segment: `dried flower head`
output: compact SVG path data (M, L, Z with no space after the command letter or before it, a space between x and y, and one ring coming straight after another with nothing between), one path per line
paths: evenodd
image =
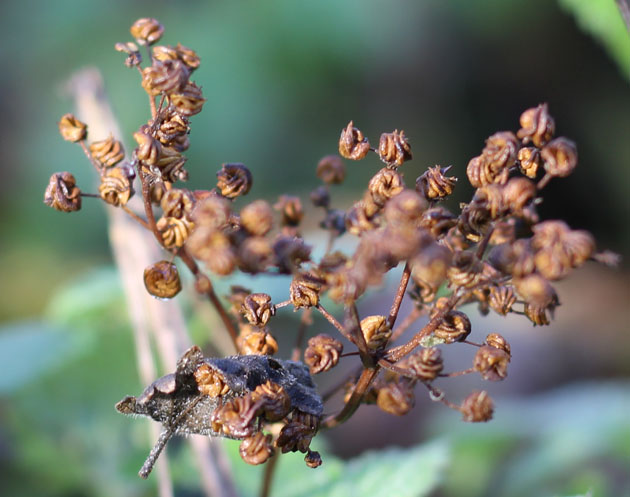
M511 348L509 344L503 336L497 333L491 333L486 336L485 341L486 345L499 349L505 352L509 356L511 357Z
M168 261L162 260L147 267L144 271L144 283L148 293L155 297L162 299L169 299L174 297L180 292L182 288L178 270L176 265Z
M474 369L480 373L485 380L494 381L499 381L507 377L507 367L510 360L510 356L505 350L488 345L484 345L478 349L473 362Z
M130 29L130 33L140 45L150 45L156 43L162 36L165 28L156 19L150 18L141 18L134 22Z
M227 198L233 199L239 196L247 194L251 188L252 184L252 176L248 168L242 164L223 164L221 170L217 174L217 187L222 195Z
M215 369L211 368L209 364L203 363L194 371L194 377L199 391L201 395L206 395L212 397L220 397L225 395L231 390L225 378L221 372Z
M178 60L166 60L164 61L154 60L151 66L149 66L142 70L142 85L146 92L153 96L163 94L170 95L181 90L186 85L189 75L189 71L185 64Z
M463 416L463 420L467 422L488 422L492 417L494 409L492 400L486 391L474 391L461 403L460 410Z
M361 160L367 155L370 149L369 143L367 139L360 130L354 127L353 121L349 121L347 127L342 130L339 141L339 153L344 158L352 160Z
M416 179L416 191L428 200L439 200L443 199L451 194L457 181L457 177L447 177L445 175L451 166L443 167L437 165L430 168L424 173Z
M124 149L121 142L113 138L111 134L107 139L91 143L89 147L92 157L105 167L112 167L123 159L125 154Z
M341 158L337 155L327 155L320 160L317 165L316 172L317 177L327 184L339 184L344 181L346 173L344 164Z
M291 407L291 399L285 388L278 384L269 380L264 383L257 386L251 394L254 401L260 403L262 407L262 412L266 421L270 422L274 422L282 420L289 414Z
M258 329L248 326L243 326L237 340L237 346L240 354L245 355L274 355L278 350L278 344L274 337L264 329Z
M521 129L517 133L518 138L522 140L523 144L527 144L531 142L537 147L542 147L552 138L555 131L555 123L552 117L549 113L547 104L545 103L524 111L520 118Z
M304 353L304 361L309 367L311 374L316 374L327 371L334 367L338 363L340 355L343 351L343 347L342 343L330 336L325 334L320 334L308 340L308 346Z
M178 43L176 46L154 46L152 49L153 58L161 61L170 60L180 60L187 66L190 71L192 71L198 68L200 64L200 59L195 51Z
M390 167L400 167L404 162L412 159L411 147L403 131L394 130L393 132L381 134L378 151L380 159Z
M379 315L372 315L361 320L360 327L364 337L367 347L372 350L378 350L385 346L385 345L391 336L392 331L388 325L385 316Z
M240 221L242 226L251 234L259 236L264 236L270 231L273 226L273 212L269 203L263 200L257 200L244 206L240 212Z
M265 326L269 320L275 313L275 308L271 302L271 298L268 294L262 293L254 293L245 298L241 311L250 324L257 326Z
M134 193L132 182L135 176L133 169L129 165L124 165L108 169L101 178L101 182L99 186L99 194L104 201L113 206L126 205L129 200Z
M442 319L433 333L434 336L442 340L446 343L450 343L465 340L471 331L471 324L469 319L465 313L458 311L449 311Z
M85 139L87 135L87 125L79 120L72 114L69 113L62 116L58 124L60 134L64 140L72 142L79 142Z
M271 441L273 437L269 434L266 435L259 431L250 436L245 438L241 443L239 447L239 454L245 462L251 465L256 465L264 463L274 454L274 450Z
M194 82L189 81L182 85L171 93L170 92L169 99L176 112L184 116L189 117L197 114L201 111L206 100L203 96L201 88L197 86Z
M299 225L304 215L304 212L300 198L296 196L288 195L281 195L273 208L280 212L282 217L281 220L283 226L295 226Z
M62 212L71 212L78 211L81 207L81 191L76 185L76 181L73 175L68 172L63 172L59 173L55 173L50 177L49 182L44 195L44 203L50 207Z
M425 382L431 382L443 371L443 359L440 349L433 347L427 347L415 352L397 363L398 367L409 371L413 378Z
M399 378L394 381L388 382L378 390L376 405L383 411L393 415L400 416L407 414L415 405L415 397L413 389L413 382L405 378Z
M551 141L541 149L541 156L545 170L548 174L554 177L565 177L571 174L577 165L577 151L575 143L562 136Z

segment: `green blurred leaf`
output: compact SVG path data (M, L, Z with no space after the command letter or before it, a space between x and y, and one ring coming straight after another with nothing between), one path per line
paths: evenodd
M623 20L614 0L559 0L561 6L572 13L575 17L578 25L601 43L618 65L625 77L630 79L630 36L624 24Z

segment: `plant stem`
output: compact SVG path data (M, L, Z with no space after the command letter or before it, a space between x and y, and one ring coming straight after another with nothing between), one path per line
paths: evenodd
M151 230L150 227L146 221L139 216L128 207L125 205L121 205L121 208L132 218L140 224L147 230Z
M265 465L265 470L263 476L263 480L261 489L260 493L260 497L269 497L273 478L279 457L281 453L277 452L272 457Z
M337 319L333 316L319 303L315 308L347 339L351 342L355 343L354 337L348 333L346 329L341 325Z
M337 415L329 417L322 422L322 427L329 428L335 427L344 422L351 417L358 408L364 395L375 378L379 370L379 366L377 365L373 368L364 368L348 401Z
M397 318L404 295L410 278L411 270L409 263L406 263L402 274L398 289L394 298L390 311L388 319L388 325L390 329L393 327Z

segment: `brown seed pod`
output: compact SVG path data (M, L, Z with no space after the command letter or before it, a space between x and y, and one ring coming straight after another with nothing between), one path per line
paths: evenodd
M60 134L64 140L72 142L79 142L85 139L87 135L87 125L79 120L72 114L69 113L62 116L58 124Z
M413 389L413 382L405 378L398 378L397 380L386 383L383 387L378 390L376 405L383 411L393 415L400 416L407 414L415 405L415 397Z
M534 179L536 176L541 163L540 153L538 149L534 147L524 147L519 150L517 157L519 162L519 167L522 173L528 177Z
M231 215L231 203L226 199L217 195L211 195L196 203L191 215L193 220L198 228L221 229L227 226L229 220Z
M68 172L55 173L50 177L49 182L44 195L44 203L50 207L62 212L71 212L78 211L81 207L81 191L76 185L76 180L72 174Z
M264 416L266 421L273 422L279 421L288 415L291 407L291 400L286 390L280 385L269 380L264 383L257 386L255 390L251 393L252 399L256 402L261 403Z
M192 219L191 215L195 205L195 199L193 194L190 190L182 189L172 188L161 198L161 208L165 217L173 217L179 219L185 218Z
M322 207L328 209L330 202L330 195L327 187L322 185L318 187L310 193L309 197L310 197L312 204L316 207Z
M488 345L484 345L478 349L473 362L474 369L480 373L485 380L492 381L499 381L507 377L507 367L510 360L510 355L502 349L496 348Z
M549 142L541 151L541 156L545 170L550 175L556 177L565 177L571 174L577 165L577 151L575 143L563 137L559 137Z
M149 165L156 165L161 156L162 148L158 140L149 134L149 130L147 126L142 126L133 136L138 144L136 151L136 155L139 160L144 162Z
M520 117L520 122L521 128L517 133L518 138L522 140L523 144L527 144L531 142L537 147L542 147L552 138L555 131L555 122L549 113L547 104L543 103L534 108L527 109Z
M525 304L524 310L525 314L530 321L536 326L549 325L550 321L549 317L547 313L548 309L547 307L533 306L535 305Z
M310 260L311 247L304 243L303 239L292 236L279 236L275 241L273 245L273 249L279 272L286 274L290 274L300 267L301 264Z
M388 165L388 167L400 167L404 162L412 159L411 147L403 131L394 130L392 133L383 133L380 138L378 151L380 159Z
M486 336L485 341L486 345L499 349L505 352L509 356L511 357L511 348L509 344L503 336L497 333L491 333Z
M194 377L199 391L201 395L206 395L214 398L226 395L230 390L230 389L223 376L219 371L210 367L207 363L204 363L195 370Z
M146 67L142 71L142 86L148 94L153 96L163 94L170 95L181 90L186 85L189 75L189 71L185 64L178 60L166 60L164 61L154 60L151 66Z
M154 46L152 49L153 58L161 61L170 60L180 60L186 65L191 72L199 67L200 63L200 59L195 51L178 43L175 47L169 45L165 46Z
M233 164L223 164L221 170L217 174L217 187L223 196L230 199L233 199L239 196L247 194L251 188L252 184L252 176L249 170L245 165L235 163Z
M303 218L304 213L301 201L299 197L290 195L281 195L273 208L280 212L282 216L281 222L283 226L298 226Z
M490 287L488 305L496 312L501 315L505 315L511 310L513 305L516 301L516 296L512 287L503 285L495 287L496 286Z
M512 132L505 131L498 132L490 136L486 141L486 145L483 150L482 154L489 170L495 175L500 175L502 171L509 169L515 162L517 157L517 153L520 146L516 137Z
M470 288L478 284L482 277L483 264L478 259L474 252L456 252L453 257L453 262L447 271L447 278L452 286Z
M388 325L385 316L379 315L372 315L361 320L360 327L364 337L367 347L372 350L378 350L385 346L390 337L392 332Z
M240 212L240 221L242 226L250 233L257 236L264 236L270 231L273 226L273 212L269 203L263 200L257 200L244 206Z
M155 225L162 235L163 244L165 248L170 249L182 247L188 239L194 227L194 224L186 218L179 219L174 217L161 217Z
M322 462L321 456L319 452L315 451L308 450L306 455L304 459L307 466L311 468L316 468L320 466L321 466Z
M295 308L306 308L319 305L319 293L321 290L321 284L308 276L302 277L298 276L293 279L290 285L290 299Z
M249 332L242 336L239 335L237 342L239 353L243 355L274 355L278 350L278 344L274 337L269 333L263 329Z
M229 437L240 439L252 436L256 430L254 422L261 412L261 408L260 404L253 401L251 395L244 396L235 398L220 406L212 413L211 419L212 429Z
M461 403L460 410L463 416L463 420L467 422L486 422L492 419L494 408L492 400L486 391L474 391Z
M385 206L384 215L386 220L389 225L393 225L413 227L419 226L421 221L423 212L425 211L428 205L424 198L412 190L405 189L393 197Z
M189 126L188 118L172 111L162 122L156 133L156 136L163 145L172 146L177 149L177 145L172 142L178 138L187 135L190 129Z
M309 452L309 447L313 437L316 434L317 426L313 427L308 421L299 416L295 416L283 427L276 441L276 446L280 448L283 453L299 451L303 453Z
M344 181L346 173L344 164L341 158L337 155L327 155L321 159L317 165L316 172L317 177L327 184L339 184Z
M446 343L452 343L465 340L471 332L471 324L469 319L465 313L458 311L449 311L442 319L440 323L434 331L434 336L442 340Z
M557 295L554 289L545 278L538 274L534 273L522 278L517 278L513 279L514 288L519 295L530 305L536 307L543 308L547 307L557 301Z
M205 264L213 273L224 276L232 273L236 267L236 256L228 238L224 233L216 229L202 226L196 228L190 236L186 244L186 246L192 256L204 262Z
M442 207L436 207L428 209L424 213L421 222L421 226L429 231L435 239L443 237L451 228L457 225L457 216L446 209Z
M142 61L142 57L138 47L135 43L131 42L121 43L120 42L115 44L115 51L126 53L128 56L124 62L127 67L136 67L141 65Z
M181 282L176 265L168 261L162 260L147 267L144 271L144 283L148 293L155 297L162 299L169 299L174 297L182 290Z
M308 340L308 346L304 353L304 363L309 366L311 374L316 374L328 371L338 363L340 355L343 351L343 347L342 343L330 336L325 334L320 334Z
M150 45L156 43L162 36L165 28L156 19L150 18L140 18L131 26L130 31L131 34L140 45Z
M113 138L111 134L107 139L93 142L88 146L93 158L99 162L103 167L112 167L123 159L125 153L121 142Z
M355 204L345 213L344 217L345 229L351 234L358 236L374 229L378 226L373 220L373 216L369 216L366 208L366 204L363 200Z
M241 443L239 447L239 453L241 457L247 464L254 465L258 465L264 463L275 453L271 441L273 437L269 434L265 435L263 432L259 431L250 436L245 438Z
M387 201L404 190L404 181L402 177L397 171L383 167L376 175L372 177L368 185L368 190L375 205L380 208L384 206Z
M169 96L170 103L175 109L177 113L187 117L200 113L206 100L203 96L201 88L197 86L194 82L189 81L183 86L173 91Z
M534 200L537 191L536 186L533 182L525 178L520 177L516 177L510 179L502 189L503 203L506 208L513 214L518 216L522 214L524 208Z
M370 150L370 146L367 139L360 130L354 127L353 121L349 121L347 127L342 130L339 141L339 152L342 157L352 160L360 160L364 158Z
M240 269L251 274L254 274L266 271L273 263L274 259L273 250L269 240L263 237L255 236L248 237L242 242L238 246L237 252L238 256L238 264Z
M410 261L410 266L412 271L411 275L413 280L419 287L426 286L437 289L445 280L448 268L451 264L452 256L451 252L445 247L434 242L421 249L419 253Z
M184 181L188 179L188 173L183 167L187 160L187 158L181 154L180 150L170 147L162 146L160 155L155 165L159 170L163 181L173 183L179 180ZM157 139L155 143L159 143Z
M409 371L413 378L425 382L431 382L443 371L443 359L440 349L433 347L424 348L410 355L397 363L398 367Z
M416 191L428 200L440 200L452 194L457 178L455 177L446 177L445 175L451 166L443 167L437 165L430 168L424 173L416 179Z
M126 205L129 200L134 193L132 182L134 175L133 169L129 166L125 165L109 169L101 178L101 182L99 186L99 195L104 201L114 206Z
M275 307L271 302L271 298L268 294L262 293L254 293L245 298L241 311L250 324L261 327L266 325L271 317L275 314Z

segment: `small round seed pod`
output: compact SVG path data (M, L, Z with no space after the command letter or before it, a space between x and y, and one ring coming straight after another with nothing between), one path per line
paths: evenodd
M316 468L320 466L321 466L322 462L321 456L319 452L315 451L308 450L304 458L304 460L307 466L311 468Z
M239 447L239 453L241 457L247 464L254 465L258 465L264 463L275 453L271 441L273 437L269 434L265 435L263 432L259 431L250 436L245 438L241 443Z
M248 327L244 327L237 340L237 345L239 353L243 355L274 355L278 350L278 344L274 337L264 329L259 329L255 331Z
M536 326L544 326L550 324L550 320L547 314L547 308L533 305L525 304L524 310L525 314L530 321Z
M540 153L538 149L533 147L524 147L519 150L517 157L519 164L520 171L529 178L534 179L536 176L541 163Z
M111 134L107 139L93 142L89 145L89 149L94 159L98 161L103 167L112 167L123 159L125 153L121 142L114 139Z
M249 169L243 164L233 163L235 164L223 164L221 170L217 174L217 187L223 196L229 199L233 199L239 196L247 194L251 188L253 180Z
M205 227L197 227L193 232L187 241L186 245L192 256L204 262L207 268L214 273L223 276L230 274L235 270L237 261L236 256L228 238L225 234L218 230Z
M545 170L550 175L556 177L565 177L571 174L577 165L577 150L574 142L563 137L559 137L549 142L541 151L541 156Z
M386 204L384 214L386 220L389 225L394 225L415 227L419 225L423 214L427 207L427 203L424 198L414 191L406 189L397 194Z
M506 213L508 207L506 201L505 188L494 184L490 184L477 189L469 206L473 210L482 211L481 216L494 220L502 216Z
M328 191L327 187L322 185L318 187L310 193L310 197L312 204L316 207L320 207L328 209L330 202L330 195Z
M276 442L276 446L280 448L283 453L299 451L303 453L308 453L310 444L315 433L312 427L308 426L297 419L291 419L281 430Z
M237 316L241 316L240 310L243 304L246 297L252 293L250 289L237 285L232 285L230 288L230 293L227 298L231 305L229 311L233 314Z
M76 185L76 179L70 172L55 173L50 177L49 182L44 195L44 203L50 207L62 212L71 212L78 211L81 207L81 191Z
M181 152L174 148L162 146L160 156L155 165L161 172L162 181L173 183L178 180L185 181L188 179L188 172L183 167L187 160L187 158L182 155ZM159 143L157 139L155 143Z
M452 259L452 255L449 249L437 243L433 242L421 250L410 262L410 266L412 271L411 276L414 282L421 287L425 285L431 288L437 289L444 281L446 277L448 267L450 266Z
M431 382L443 371L443 359L440 349L433 347L424 348L402 360L397 363L398 367L409 370L410 373L413 374L413 378L425 382Z
M207 363L204 363L195 370L194 375L198 390L201 395L206 395L214 398L225 395L231 390L220 372L210 367Z
M364 202L360 201L352 206L344 215L344 229L348 231L351 234L358 236L374 229L379 225L372 221L373 216L368 216Z
M380 138L378 151L380 159L388 165L388 167L400 167L404 162L412 159L411 147L403 131L394 130L392 133L383 133Z
M511 357L511 348L509 344L505 338L501 335L497 333L491 333L486 336L485 343L489 346L504 351L507 355Z
M327 155L321 159L317 165L316 172L317 177L327 184L339 184L344 181L346 173L344 164L341 158L337 155Z
M424 212L421 222L421 226L429 231L435 239L443 237L451 228L457 225L457 216L446 209L442 207L434 207Z
M183 88L176 90L169 95L169 99L171 104L175 109L177 113L187 117L200 113L206 100L203 96L201 88L197 86L194 82L188 81Z
M430 168L424 173L416 179L416 191L428 200L440 200L452 194L457 178L455 177L446 177L445 175L451 166L443 167L437 165Z
M447 278L452 286L470 288L478 284L482 276L483 265L473 252L456 252L453 257L453 264L447 269Z
M71 142L79 142L85 139L87 135L87 125L79 120L72 114L69 113L62 116L58 124L60 134L64 140Z
M283 226L298 226L300 223L304 215L302 204L300 198L292 195L281 195L273 208L280 212L282 216L281 222Z
M494 408L492 400L488 393L485 391L474 391L461 403L460 410L463 416L463 420L467 422L486 422L492 419Z
M194 227L193 223L185 218L180 219L173 217L161 217L155 225L162 235L163 244L165 248L170 249L182 247L188 239Z
M507 367L510 360L510 355L505 351L488 345L484 345L478 349L473 362L474 369L479 372L484 379L490 381L502 381L507 375Z
M266 271L273 263L274 259L273 249L270 243L265 237L253 236L247 238L242 242L238 246L237 252L238 256L238 264L240 269L251 274L255 274Z
M189 72L185 64L178 60L170 60L162 61L154 60L151 66L146 67L142 71L142 86L148 94L154 96L162 94L170 95L181 90L186 85L189 76Z
M342 130L339 141L339 153L344 158L352 160L361 160L366 156L370 149L370 145L367 139L360 130L354 127L353 121L349 121L347 127Z
M520 146L516 137L512 132L505 131L498 132L490 136L486 141L486 145L483 150L482 154L489 170L496 175L514 165L517 157L517 153Z
M360 327L364 337L367 347L372 350L378 350L385 346L391 336L392 332L388 325L385 316L379 315L373 315L365 318L360 322Z
M243 228L253 235L258 236L264 236L270 231L273 226L273 212L269 203L263 200L257 200L243 207L240 212L240 221Z
M308 346L304 353L304 363L309 366L311 374L316 374L328 371L338 363L340 355L343 351L343 347L342 343L330 336L325 334L320 334L308 340Z
M389 382L379 389L376 402L378 407L385 412L393 415L400 416L407 414L415 405L415 397L413 389L413 382L405 378L400 378L395 381Z
M162 122L156 133L157 138L163 145L172 146L174 139L187 135L190 129L189 125L188 118L172 111Z
M555 245L537 251L534 256L534 262L537 270L541 275L549 280L557 280L568 276L572 269L571 259L569 254L562 245Z
M275 314L275 307L271 302L271 298L268 294L262 293L254 293L245 298L241 311L250 324L261 327L266 325L271 317Z
M217 195L211 195L197 202L191 214L193 220L198 228L222 229L227 225L231 215L231 203L226 199Z
M552 138L555 131L555 124L554 120L549 113L547 104L543 103L534 108L527 109L520 117L520 122L521 128L517 133L518 138L522 140L523 144L527 144L531 142L537 147L542 147Z
M141 65L142 61L142 56L136 44L132 42L125 43L116 43L114 47L116 51L126 53L128 56L124 63L128 67L137 67Z
M488 302L490 307L496 312L501 315L506 315L511 310L513 305L516 301L516 296L512 287L502 285L497 287L494 286L490 288Z
M168 261L162 260L147 267L144 271L144 283L148 293L155 297L162 299L169 299L174 297L182 290L181 282L176 265Z
M149 134L149 130L147 126L142 126L133 136L138 144L136 151L136 155L139 160L144 162L149 165L156 165L161 156L162 148L159 142Z
M195 201L193 193L189 190L183 189L172 188L161 198L161 208L165 217L172 217L180 219L185 217L190 219L195 205Z
M284 388L278 384L269 380L262 384L257 386L255 390L251 393L253 400L262 404L262 408L265 419L270 422L274 422L279 421L284 418L289 414L291 406L291 401L290 397Z
M131 34L140 45L150 45L156 43L162 37L164 30L163 25L153 18L140 18L131 26L130 31Z
M516 177L509 180L502 190L503 199L503 203L512 214L519 215L522 213L524 208L533 201L536 195L536 185L531 181L525 178L520 177Z
M318 282L308 277L300 277L298 276L293 279L290 285L290 299L295 308L306 308L316 306L319 304L319 293L321 290L321 284Z
M220 406L212 413L211 420L212 429L225 435L232 438L242 439L253 435L256 429L254 425L254 422L260 413L260 405L252 400L251 394L235 398Z
M397 171L383 167L376 175L372 177L368 185L368 190L374 203L379 207L383 207L388 200L403 191L404 187L404 182L402 177Z
M99 186L99 195L104 201L116 207L127 204L134 192L132 182L134 173L132 167L115 167L108 170L101 178L101 182Z
M522 278L515 278L513 282L515 290L527 303L535 307L540 307L544 308L552 304L557 301L557 295L554 289L545 278L538 274L534 273Z
M161 61L170 60L180 60L186 65L191 72L199 67L200 63L200 59L195 51L178 43L178 45L174 47L169 45L165 46L154 46L152 49L153 58Z
M434 331L433 335L448 344L465 340L471 331L471 324L469 319L465 313L458 311L449 311L442 319L440 323Z

